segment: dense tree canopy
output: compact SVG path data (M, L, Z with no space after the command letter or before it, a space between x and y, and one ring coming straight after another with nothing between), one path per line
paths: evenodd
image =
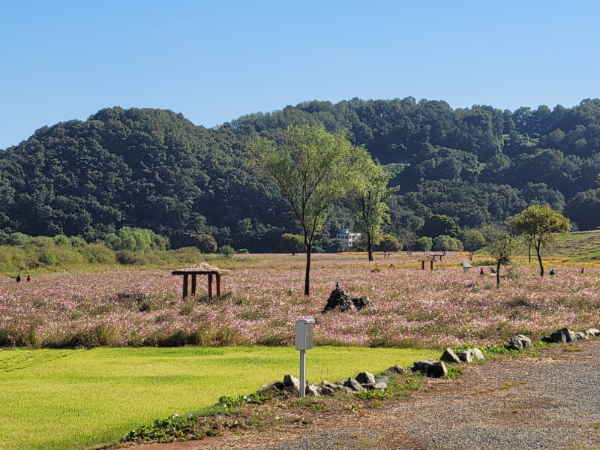
M116 233L124 226L150 229L168 239L172 246L195 246L199 235L213 236L219 246L228 245L253 251L278 251L282 233L300 233L280 192L248 169L248 142L255 134L271 140L290 124L324 127L328 132L344 132L353 145L362 146L390 172L390 185L400 187L387 201L391 221L382 230L399 238L411 232L423 237L422 228L431 215L447 215L461 228L473 229L502 222L535 204L546 205L564 214L582 230L600 227L597 207L600 202L596 182L600 169L600 99L586 99L573 108L539 106L536 110L526 107L504 112L489 106L454 109L444 102L409 98L392 100L349 100L338 103L309 101L274 112L249 114L213 129L196 126L180 114L165 110L108 108L98 112L85 121L69 121L38 129L28 140L0 152L0 231L50 236L80 236L91 242ZM331 239L334 224L354 225L343 201L317 240Z

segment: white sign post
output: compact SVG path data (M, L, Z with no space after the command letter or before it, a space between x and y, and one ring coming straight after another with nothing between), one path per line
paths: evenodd
M300 351L300 384L299 397L305 397L306 375L306 360L305 351L313 348L313 331L315 320L312 318L307 318L296 321L295 328L295 349Z

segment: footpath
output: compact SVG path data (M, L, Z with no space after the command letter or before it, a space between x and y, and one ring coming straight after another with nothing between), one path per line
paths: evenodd
M136 450L265 449L273 450L374 449L600 449L600 338L539 350L539 357L512 358L475 365L463 366L463 375L456 379L425 379L423 387L407 398L382 402L382 407L357 413L350 410L324 412L317 415L310 425L286 426L251 431L198 441L132 447Z

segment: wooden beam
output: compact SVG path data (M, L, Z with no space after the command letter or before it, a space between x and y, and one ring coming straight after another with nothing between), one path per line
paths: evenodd
M213 275L214 274L210 273L208 275L208 298L211 298L212 300L213 294Z
M192 281L191 290L191 294L194 298L196 295L196 280L197 274L193 273L195 274L192 274Z
M183 276L183 298L186 298L188 295L188 276L189 275L185 274Z
M217 297L220 297L221 295L221 279L220 274L216 274L216 285Z

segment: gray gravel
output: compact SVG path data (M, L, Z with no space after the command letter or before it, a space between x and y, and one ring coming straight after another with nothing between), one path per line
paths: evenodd
M569 449L577 448L600 449L600 339L576 344L583 351L565 351L568 347L563 345L551 350L548 356L538 359L522 359L469 367L461 379L445 383L432 380L428 391L418 393L402 404L391 409L384 408L368 419L374 430L369 435L359 432L354 439L351 430L340 430L338 434L329 432L282 444L271 449L356 449L383 448L398 435L409 438L410 443L395 442L392 448L455 449ZM364 441L367 437L377 445Z

